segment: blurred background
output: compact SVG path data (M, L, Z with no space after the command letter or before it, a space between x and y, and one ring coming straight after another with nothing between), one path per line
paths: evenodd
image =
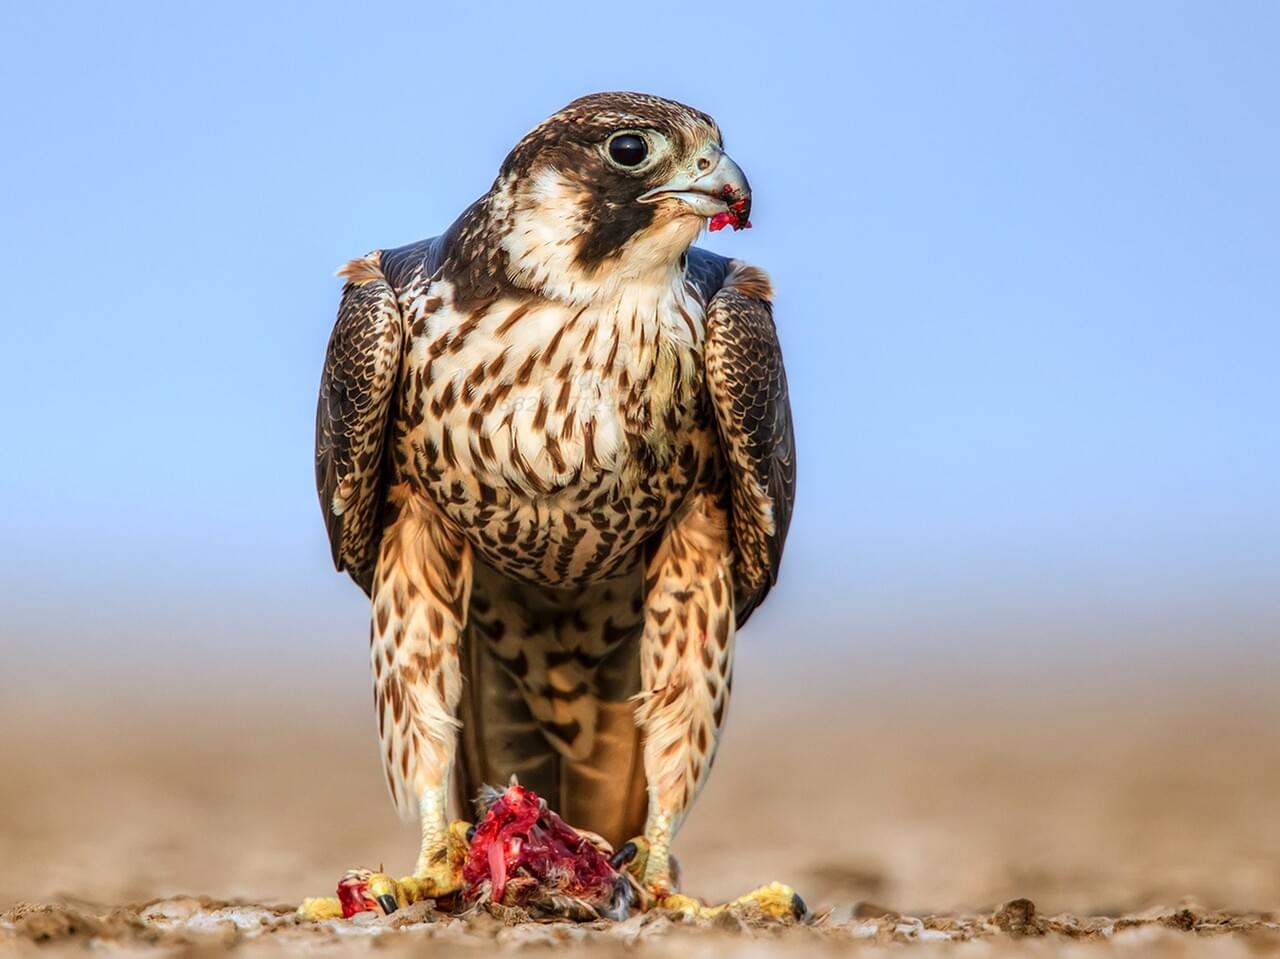
M702 242L771 271L798 432L801 489L780 585L740 638L734 712L717 771L681 842L690 887L723 896L771 878L788 879L816 900L881 899L901 909L959 907L1027 893L1062 908L1101 909L1195 896L1240 907L1280 906L1280 707L1280 431L1280 127L1275 122L1280 11L1274 4L925 2L658 8L571 3L502 10L417 4L9 5L0 34L0 184L6 455L0 477L0 716L9 732L0 759L0 901L61 895L143 898L181 890L290 899L324 891L353 862L408 868L416 845L382 793L367 672L367 606L357 587L332 571L311 472L315 394L346 258L436 234L488 187L507 149L544 116L593 89L639 89L682 100L714 114L755 189L754 230Z

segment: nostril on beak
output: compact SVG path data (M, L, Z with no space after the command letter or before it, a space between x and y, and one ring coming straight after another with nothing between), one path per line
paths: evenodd
M713 166L711 162L707 157L698 158L697 167L700 172L705 172Z

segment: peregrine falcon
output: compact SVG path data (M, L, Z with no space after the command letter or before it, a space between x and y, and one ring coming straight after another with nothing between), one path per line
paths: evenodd
M618 845L632 836L644 844L643 883L660 896L677 885L669 845L711 769L729 701L735 634L776 581L794 499L796 459L787 385L764 271L691 246L703 227L747 227L752 193L712 117L677 102L636 93L600 93L576 100L530 131L507 156L491 188L438 237L356 259L339 271L346 281L324 365L317 413L316 478L333 557L372 600L370 655L386 783L401 814L420 819L422 842L414 876L431 895L457 886L457 849L465 832L449 822L482 785L518 777L569 822Z

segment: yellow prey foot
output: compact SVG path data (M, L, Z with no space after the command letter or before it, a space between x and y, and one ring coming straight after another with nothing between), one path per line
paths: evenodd
M791 887L774 881L730 902L718 905L708 905L687 895L673 894L659 899L657 906L692 917L712 918L727 910L758 911L767 917L777 920L801 920L807 915L807 907L799 895Z
M456 820L443 831L443 840L437 849L424 848L416 874L396 880L385 873L362 869L349 870L338 885L338 897L306 898L296 911L299 917L316 920L349 917L365 910L389 915L398 909L426 899L439 899L461 891L463 884L463 872L469 844L467 836L472 824Z
M412 876L397 880L384 873L361 869L348 870L338 885L338 897L306 898L297 910L297 915L303 918L316 920L349 917L360 912L373 912L388 914L424 898L422 884Z
M303 901L295 913L299 918L313 920L337 919L343 917L342 905L336 897L307 897Z

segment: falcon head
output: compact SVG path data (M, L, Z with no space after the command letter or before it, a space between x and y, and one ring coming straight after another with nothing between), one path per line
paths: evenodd
M508 277L519 285L549 293L587 295L605 276L634 282L666 275L679 268L685 253L704 226L747 228L751 202L750 188L742 169L724 152L721 132L712 117L678 102L637 93L600 93L577 99L529 132L508 155L488 197L490 211L509 261Z

